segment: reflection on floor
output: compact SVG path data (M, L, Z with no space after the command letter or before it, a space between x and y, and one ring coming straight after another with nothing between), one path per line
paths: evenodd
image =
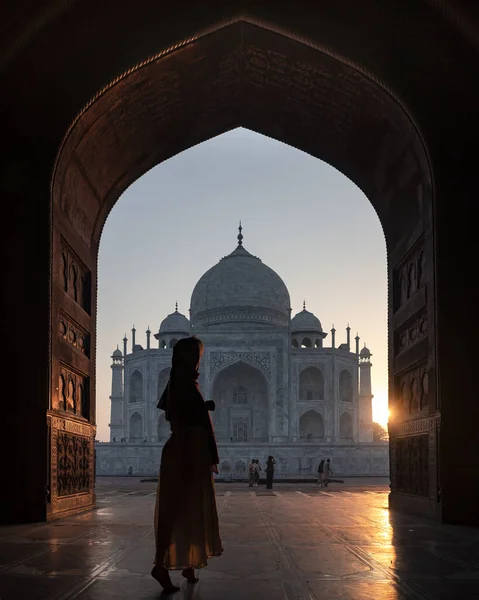
M243 484L217 484L217 490L222 534L225 550L223 557L211 559L209 567L199 572L200 582L193 586L181 581L181 591L170 597L176 600L368 600L425 599L443 600L479 598L479 530L439 525L410 516L389 514L387 508L387 482L383 480L350 480L323 490L311 484L277 484L272 493L261 487L252 489ZM156 485L133 478L105 478L97 482L98 509L50 524L7 527L0 530L0 600L67 600L75 598L83 600L151 600L165 597L150 575L154 542L152 519ZM173 580L178 583L182 577L173 572Z

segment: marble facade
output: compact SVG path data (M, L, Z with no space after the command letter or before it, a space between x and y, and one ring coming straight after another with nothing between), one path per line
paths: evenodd
M163 319L156 337L158 348L151 348L151 331L146 331L146 348L136 342L136 331L133 327L130 353L126 336L123 341L123 352L118 349L112 355L112 378L110 443L96 443L96 472L100 475L157 475L162 446L170 434L169 424L156 406L168 380L173 348L178 339L194 334L202 339L205 349L200 368L200 387L205 398L214 400L217 408L212 415L220 451L220 477L227 478L244 477L249 459L257 458L264 463L269 454L273 454L278 462L277 476L288 478L315 474L320 458L332 458L337 473L344 475L387 475L389 467L388 444L373 444L372 429L371 352L365 347L359 351L359 336L355 337L355 349L351 349L350 328L346 328L346 341L336 348L335 329L331 329L331 347L324 347L323 340L327 337L318 318L305 307L291 319L289 291L275 272L245 250L240 226L237 248L206 273L199 281L192 294L189 320L177 310Z

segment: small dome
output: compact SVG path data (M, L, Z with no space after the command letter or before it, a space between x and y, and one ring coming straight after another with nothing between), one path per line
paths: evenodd
M178 333L190 333L190 323L186 316L178 312L177 306L175 312L168 315L161 323L159 330L159 334Z
M291 321L291 332L298 332L302 331L307 332L322 332L322 326L319 319L312 313L303 308L303 310L295 315Z
M118 348L114 350L112 354L112 358L122 358L123 356L122 352Z
M371 355L370 350L365 346L361 349L360 353L360 357L370 357Z

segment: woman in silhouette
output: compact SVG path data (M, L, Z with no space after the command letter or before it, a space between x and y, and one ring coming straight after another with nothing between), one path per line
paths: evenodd
M276 465L274 457L270 455L267 460L266 463L266 477L267 483L266 488L268 489L272 489L273 485L274 472L275 466L274 468L275 463Z
M152 575L169 594L180 589L171 583L169 570L180 570L190 584L198 581L194 570L206 566L208 558L221 555L223 550L219 532L213 477L212 473L217 471L219 461L215 437L208 410L214 410L214 402L205 402L197 384L199 363L203 352L203 343L194 336L179 340L173 348L172 368L169 381L158 405L165 413L166 420L170 422L172 434L163 448L155 508L155 523L156 553Z

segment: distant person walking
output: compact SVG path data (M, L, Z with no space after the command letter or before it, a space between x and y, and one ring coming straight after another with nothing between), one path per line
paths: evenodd
M261 468L259 463L259 459L255 459L254 462L254 486L259 486Z
M266 463L266 488L268 489L272 489L273 485L274 471L275 460L273 456L270 455L267 460Z
M328 458L326 462L325 461L323 469L324 487L328 487L329 480L331 475L333 475L333 472L331 466L331 462L329 458Z
M253 487L255 480L255 468L254 459L252 459L249 464L248 468L249 472L249 487Z
M326 460L322 459L319 464L318 469L318 476L317 485L320 485L320 487L324 487L324 467L325 461Z

